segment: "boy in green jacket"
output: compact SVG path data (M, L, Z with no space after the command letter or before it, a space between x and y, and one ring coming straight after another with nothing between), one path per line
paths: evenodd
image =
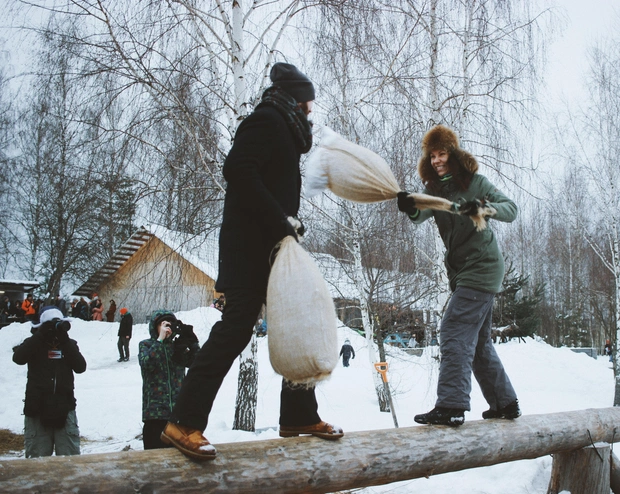
M193 331L193 326L183 324L170 310L156 310L152 315L149 324L150 338L139 342L139 353L138 357L143 380L143 391L142 418L144 423L143 430L143 444L145 450L170 447L161 441L160 436L171 414L177 399L185 373L185 369L190 366L199 347L198 339Z

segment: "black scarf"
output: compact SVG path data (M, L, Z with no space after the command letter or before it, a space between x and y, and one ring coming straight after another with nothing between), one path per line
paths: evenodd
M282 89L276 86L271 86L264 91L261 102L257 107L257 109L264 105L273 107L283 116L294 137L296 146L301 154L307 153L310 149L312 145L312 133L311 129L312 125L303 111L298 105L294 98Z

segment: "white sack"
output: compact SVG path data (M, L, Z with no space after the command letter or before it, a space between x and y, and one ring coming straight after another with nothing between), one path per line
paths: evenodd
M338 348L336 312L331 295L321 273L311 257L297 242L293 237L287 236L282 242L270 274L267 293L268 344L271 364L276 373L295 383L313 384L330 376L338 361Z
M339 197L359 203L371 203L394 199L401 190L389 166L383 158L368 149L348 141L329 128L323 127L320 144L307 161L305 179L305 192L308 197L313 197L327 188ZM417 208L422 210L426 209L446 211L459 214L451 210L452 202L442 198L423 194L413 193L409 195L415 199ZM485 216L493 215L479 207L478 215L470 216L478 231L486 228Z
M320 145L312 154L307 163L305 179L306 194L310 197L321 192L327 187L338 196L351 201L363 203L373 203L396 198L397 193L401 190L389 166L383 158L368 149L348 141L327 127L323 127Z

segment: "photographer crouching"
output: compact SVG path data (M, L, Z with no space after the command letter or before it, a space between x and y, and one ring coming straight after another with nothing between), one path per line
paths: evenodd
M76 412L76 400L74 396L74 373L83 373L86 369L86 361L80 352L76 341L69 338L70 322L56 306L43 307L40 316L40 323L32 325L32 335L13 349L13 361L20 365L28 364L28 369L24 413L25 457L29 458L51 456L54 451L58 455L80 455L80 440Z
M142 419L144 423L143 430L143 442L145 450L169 447L160 440L161 433L166 425L178 396L185 373L185 368L190 366L199 347L198 339L193 331L193 326L185 324L176 318L172 312L167 310L160 310L153 312L149 324L150 338L139 342L139 362L141 369L143 384Z

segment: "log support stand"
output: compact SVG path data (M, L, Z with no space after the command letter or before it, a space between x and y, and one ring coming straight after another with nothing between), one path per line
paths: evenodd
M553 454L553 462L550 482L547 494L558 494L564 491L573 494L610 494L610 479L611 449L609 444L600 442L584 448L572 451L557 453Z

